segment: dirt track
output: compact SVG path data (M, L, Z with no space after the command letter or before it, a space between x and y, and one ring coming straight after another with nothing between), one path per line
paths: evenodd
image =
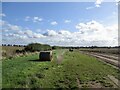
M66 52L64 51L59 55L57 57L57 64L60 64L61 63L63 59L63 54Z
M113 56L111 55L112 56L105 54L95 53L91 52L93 53L82 52L82 53L86 53L85 54L93 56L100 59L105 62L115 66L115 67L119 67L120 69L119 60L118 62L118 57Z
M110 64L114 67L120 70L120 64L118 59L119 58L114 56L110 55L112 56L105 54L97 53L95 53L91 52L93 53L81 52L82 53L92 56L97 57L95 58L99 58L99 60ZM113 76L108 75L108 77L113 83L119 87L119 85L120 81Z
M92 53L94 54L105 57L111 59L119 61L118 60L118 56L110 55L104 54L98 53L100 54L96 53Z
M63 55L61 55L57 57L57 64L60 64L61 63L63 59Z

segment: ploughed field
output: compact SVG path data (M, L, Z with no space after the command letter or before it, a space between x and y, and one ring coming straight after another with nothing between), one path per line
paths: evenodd
M11 59L7 59L2 61L2 76L3 84L2 82L3 88L99 88L114 87L112 88L118 87L116 83L113 81L117 81L114 79L116 79L120 80L120 71L119 71L111 66L104 63L100 61L96 58L92 56L86 55L76 50L77 51L70 52L67 50L59 49L61 50L54 50L53 53L53 59L50 63L50 61L39 61L39 57L38 53L17 57ZM112 79L109 77L113 77Z

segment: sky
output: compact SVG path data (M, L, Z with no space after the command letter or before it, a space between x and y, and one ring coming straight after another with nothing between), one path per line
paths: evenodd
M0 25L2 25L2 44L18 44L25 45L31 43L39 43L52 45L65 46L117 46L118 44L118 6L116 2L102 2L102 0L98 0L95 2L3 2L2 5L2 12L0 15L2 18L2 20L0 20Z

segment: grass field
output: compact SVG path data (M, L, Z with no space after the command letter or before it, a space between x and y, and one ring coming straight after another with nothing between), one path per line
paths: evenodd
M79 53L78 51L70 52L66 50L57 50L53 51L53 57L54 55L52 62L46 61L47 62L42 62L38 61L39 57L38 58L38 54L33 54L26 56L3 60L3 68L2 66L3 72L2 74L3 78L3 88L79 88L84 87L82 88L90 87L94 87L92 88L99 87L115 87L115 85L108 77L108 75L111 75L119 79L120 81L120 72L112 67L105 64L96 59L96 58ZM57 59L57 56L61 54L63 52L65 52L63 56L64 57L61 63L59 64L56 63Z

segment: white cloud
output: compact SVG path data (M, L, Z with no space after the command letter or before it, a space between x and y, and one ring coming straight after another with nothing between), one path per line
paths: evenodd
M105 26L98 22L93 20L94 21L92 21L85 23L78 23L80 24L76 25L76 29L80 30L78 31L81 32L81 39L82 39L88 42L92 42L91 43L91 45L95 44L102 45L106 45L110 46L111 44L111 46L119 44L118 43L118 39L117 41L118 33L118 29L117 24L109 26ZM92 43L93 42L98 42L96 43Z
M3 33L2 34L3 43L12 44L27 44L32 42L36 40L38 40L45 37L45 36L39 33L35 33L35 32L29 29L25 28L15 25L9 24L8 22L4 21L1 22L3 27L2 28Z
M44 19L38 17L34 17L33 20L33 22L40 22Z
M18 30L16 31L20 30L20 27L16 25L13 25L9 24L9 29L12 30Z
M94 9L95 7L99 8L101 4L103 1L104 0L96 0L95 2L95 6L86 7L86 10Z
M60 30L57 32L54 30L48 30L42 35L49 37L55 37L64 38L71 37L71 32L70 32L67 30Z
M119 2L120 0L116 0L114 1Z
M95 6L91 6L86 8L86 10L94 9L96 6L97 8L101 7L102 2L104 2L104 0L96 0L95 2ZM116 5L118 5L120 0L115 0L113 2L115 1L116 3Z
M25 19L25 21L29 21L30 20L30 16L26 16Z
M97 6L95 7L100 7L100 6L103 1L104 0L96 0L95 5Z
M35 17L37 16L33 17L27 16L25 17L25 21L29 21L36 22L41 22L43 19L39 17Z
M2 14L1 12L0 17L5 17L6 16L3 12Z
M43 34L33 32L32 30L24 30L26 31L13 32L9 32L2 35L3 39L2 37L3 41L3 43L14 44L26 44L34 42L38 42L42 39L46 37L42 35Z
M91 6L92 7L87 7L86 10L89 10L95 8Z
M47 44L56 45L69 45L70 43L71 42L70 37L72 37L72 33L66 30L60 30L57 32L54 30L49 30L43 35L47 36L43 39Z
M53 30L47 30L47 32L43 34L46 36L57 36L58 35L57 32L56 32Z
M6 33L5 36L10 37L20 37L18 38L24 37L24 39L28 38L30 39L31 38L38 38L39 39L44 37L46 36L41 35L43 34L33 32L32 30L28 30L22 31L23 30L16 32L14 32ZM25 37L26 37L27 38L25 38Z
M103 30L104 26L103 28L103 25L93 20L92 21L85 23L78 23L80 24L76 25L76 29L79 29L80 32L85 32L88 31L86 32L94 31Z
M37 38L38 39L46 37L41 34L39 33L34 33L33 36L33 38Z
M100 5L98 4L96 4L96 7L100 7Z
M32 30L26 30L25 32L24 30L24 35L28 36L30 38L43 38L44 36L42 34L33 32Z
M29 37L32 38L33 36L33 32L31 30L27 30L23 33L25 34Z
M72 33L67 30L61 30L58 32L59 36L60 36L66 39L68 39L72 38Z
M120 0L114 0L116 1L116 5L120 4Z
M65 30L61 30L57 33L64 35L70 35L71 33L69 31Z
M24 33L24 31L20 30L14 33L17 33L15 34L23 35Z
M51 22L51 25L55 25L59 24L55 21Z
M2 27L6 30L10 30L8 31L10 32L4 32L3 35L3 42L10 43L12 44L15 43L27 44L32 42L36 42L48 44L53 45L73 46L94 46L92 45L101 46L114 46L118 44L118 28L117 24L112 25L108 26L104 25L103 24L98 22L94 20L84 23L79 23L76 25L76 29L79 30L75 32L71 32L68 30L58 30L60 31L54 30L47 30L46 33L42 34L38 32L37 33L34 31L30 29L26 28L26 29L19 26L18 27L15 26L13 25L14 28L15 30L12 30L9 29L9 25L13 26L8 23L4 21L4 27ZM20 27L18 31L17 28ZM7 28L4 28L5 27Z
M18 31L22 28L20 26L16 25L9 24L8 22L1 20L0 23L1 26L2 24L2 29L3 33L5 31L12 31L10 32L17 31Z
M2 20L0 20L0 26L3 26L6 22Z
M72 20L66 20L63 22L68 23L72 22L70 21Z

